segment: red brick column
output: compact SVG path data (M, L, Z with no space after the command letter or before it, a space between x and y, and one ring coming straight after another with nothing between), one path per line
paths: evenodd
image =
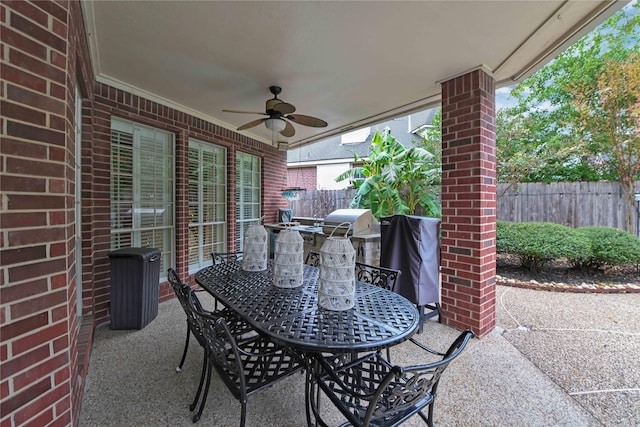
M442 83L442 169L442 296L443 322L459 329L472 329L477 335L481 336L491 331L495 325L496 164L495 131L495 84L493 78L481 70L476 70Z

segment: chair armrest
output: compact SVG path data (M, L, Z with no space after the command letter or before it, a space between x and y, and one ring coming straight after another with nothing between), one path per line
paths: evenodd
M350 363L335 368L331 365L323 358L319 358L323 373L345 393L358 398L365 399L371 399L381 388L377 387L368 393L360 393L354 388L360 388L361 384L347 384L339 375L340 372L352 369L361 369L363 363L369 363L380 366L387 369L384 379L379 383L384 386L401 375L402 369L397 366L391 366L383 357L376 353L371 353ZM367 362L371 359L378 359L370 362ZM354 378L351 375L349 377Z
M443 356L446 354L430 348L419 342L417 340L413 338L409 338L409 341L413 343L413 344L430 353L436 355Z

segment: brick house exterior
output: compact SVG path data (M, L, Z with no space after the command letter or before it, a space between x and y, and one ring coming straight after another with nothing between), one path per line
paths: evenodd
M195 138L227 148L227 182L235 182L235 152L242 151L259 157L262 162L262 209L266 222L276 222L277 208L287 206L280 194L286 173L286 153L193 116L96 81L91 70L85 30L79 2L4 1L0 4L1 44L1 75L2 141L0 145L1 234L0 245L0 421L1 425L77 425L95 326L109 321L110 283L110 170L111 156L110 125L112 117L120 117L170 132L175 136L175 267L182 276L188 271L187 160L188 138ZM459 328L470 327L480 334L487 333L495 324L495 153L493 79L479 69L443 84L443 295L444 321ZM81 180L76 181L76 83L82 97ZM235 211L234 187L229 185L227 213L233 219ZM81 185L81 218L76 218L76 185ZM172 298L170 288L163 282L160 288L160 301ZM234 241L236 231L230 220L227 241ZM76 253L76 238L81 240L82 253ZM81 263L81 276L76 276L76 263ZM76 289L82 289L81 298L77 298ZM75 228L81 223L81 237Z
M287 187L298 187L308 189L316 189L317 177L317 171L316 167L301 167L297 168L288 170L287 181Z
M0 6L0 19L2 26L2 141L0 147L1 189L2 193L0 303L1 346L0 425L75 425L77 421L95 326L109 321L110 283L110 123L112 115L171 132L175 137L175 236L176 270L183 275L188 271L187 233L187 144L190 137L227 148L228 182L235 182L235 152L240 151L260 157L262 162L262 210L268 223L276 221L277 207L286 207L286 201L280 194L286 171L286 154L272 147L179 111L97 82L92 74L84 26L79 2L6 2ZM76 80L82 96L82 183L75 181L75 100ZM75 185L82 185L82 254L75 252ZM228 219L235 216L235 189L230 184L227 209ZM76 313L76 280L82 280L82 313ZM160 301L171 298L173 293L167 283L160 283ZM227 242L233 242L235 237L234 221L229 221ZM75 262L82 262L82 277L76 277Z

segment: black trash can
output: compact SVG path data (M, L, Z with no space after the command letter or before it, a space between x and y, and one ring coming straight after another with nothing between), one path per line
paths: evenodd
M111 268L111 294L110 313L112 329L141 329L149 323L157 316L159 300L159 284L160 250L156 248L125 247L109 253Z

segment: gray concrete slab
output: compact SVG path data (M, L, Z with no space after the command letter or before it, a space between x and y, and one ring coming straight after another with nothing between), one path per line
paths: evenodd
M640 294L606 295L566 294L498 287L497 313L498 327L484 338L472 340L462 356L452 363L442 378L435 408L435 418L437 426L557 426L640 425L639 400ZM141 331L113 331L104 326L97 329L88 373L80 422L80 426L193 426L188 407L197 387L202 360L202 351L193 339L183 371L176 374L175 368L181 356L186 330L184 314L178 302L174 300L160 305L158 317ZM304 375L295 375L248 399L247 426L302 426L306 424L304 409ZM234 426L239 424L240 406L216 377L199 426ZM459 331L429 320L422 335L415 336L423 343L437 349L446 349ZM392 348L392 361L399 364L421 363L425 359L411 342ZM342 419L325 398L323 411L329 421L336 426ZM406 426L423 425L418 416L407 421Z

